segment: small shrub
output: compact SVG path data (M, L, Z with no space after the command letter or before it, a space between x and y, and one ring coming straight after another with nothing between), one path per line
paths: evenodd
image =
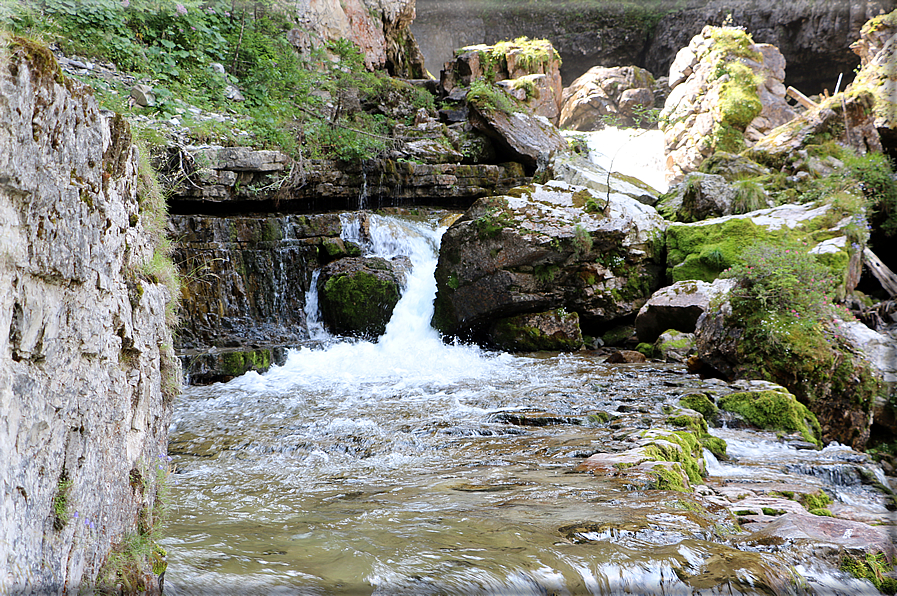
M472 82L467 97L467 101L478 108L493 111L500 111L508 114L520 111L522 109L517 101L499 88L491 84L484 80L480 79Z
M766 194L762 186L754 180L747 179L734 182L732 185L735 191L735 197L733 201L733 214L742 214L747 213L768 207Z

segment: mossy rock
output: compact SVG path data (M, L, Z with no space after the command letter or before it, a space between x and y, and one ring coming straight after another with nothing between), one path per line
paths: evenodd
M498 347L504 350L522 352L545 351L573 351L582 348L584 344L577 312L569 313L561 308L549 312L526 314L501 319L491 326L489 334L490 340Z
M784 390L759 390L757 391L736 392L720 398L718 405L720 409L735 412L743 417L754 426L767 430L779 430L791 433L797 432L807 441L821 446L821 429L815 415L811 412L790 393Z
M244 374L249 371L264 372L268 370L272 363L272 357L271 350L267 349L260 350L239 351L224 353L221 357L221 369L225 376L236 377Z
M681 406L698 412L703 416L705 420L711 420L716 417L719 409L716 405L706 394L699 393L683 396L679 401Z
M400 296L401 281L391 262L376 257L364 258L351 257L338 260L324 267L318 280L319 303L323 321L332 333L372 338L382 335Z

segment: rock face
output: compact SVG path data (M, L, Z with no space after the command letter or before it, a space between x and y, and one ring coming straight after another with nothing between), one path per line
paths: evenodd
M769 43L779 48L790 66L788 83L808 93L819 93L825 88L833 90L839 73L850 74L860 61L845 51L858 36L863 23L882 12L889 12L897 6L893 0L861 0L854 2L839 0L794 0L787 2L768 0L700 0L693 2L623 3L517 3L513 5L490 3L485 0L417 0L417 18L411 26L429 65L445 63L456 48L479 43L492 43L524 35L552 40L563 61L562 75L566 86L595 65L637 65L657 75L667 72L677 53L706 25L722 25L726 22L746 28L758 43Z
M154 244L146 228L149 215L138 200L137 156L126 122L102 115L93 96L78 83L62 78L50 52L27 41L0 37L4 54L0 71L0 291L0 510L0 590L15 593L68 594L96 584L113 548L124 550L128 537L149 530L157 520L159 480L167 475L166 447L171 401L181 385L165 318L170 292L153 278ZM164 551L154 551L155 564L140 557L128 576L136 590L159 593L158 573L164 570Z
M317 282L320 309L323 320L330 331L337 334L358 336L374 339L384 333L386 326L399 299L404 277L390 261L377 257L349 257L336 260L323 268Z
M557 181L515 189L508 196L480 199L444 234L436 274L437 292L433 325L444 334L478 337L495 320L522 313L535 313L561 307L578 314L584 325L598 324L632 314L640 307L659 283L653 240L662 233L664 222L653 209L619 193L606 194Z
M277 362L283 350L308 337L305 327L305 293L309 289L312 271L328 258L328 241L338 241L343 226L337 213L316 216L220 217L196 215L170 216L170 226L175 239L173 256L183 274L182 309L191 314L180 324L175 345L190 382L204 382L241 374L247 370L246 363ZM264 371L267 366L251 366Z
M295 4L297 10L311 30L293 30L290 35L291 41L300 51L327 41L347 38L361 48L369 68L386 68L392 75L408 78L423 78L426 73L423 62L423 58L411 32L408 28L415 16L415 0L343 0L339 2L328 0L301 0Z
M737 28L707 26L678 53L670 69L670 92L661 115L661 127L664 131L667 178L670 183L678 183L687 173L695 171L715 150L738 152L770 130L791 120L795 114L785 101L785 60L776 48L765 44L754 44L745 32Z
M470 120L473 126L488 135L501 153L514 161L524 164L531 171L535 171L540 159L546 161L555 153L566 149L567 143L555 127L545 120L525 112L514 112L509 114L498 110L478 109L472 108Z
M651 108L655 107L654 78L649 71L634 66L616 67L610 68L595 66L572 82L563 92L559 125L561 128L583 131L598 130L609 124L624 126L630 126L643 123L639 113Z
M362 164L321 160L295 164L281 153L272 151L254 151L243 148L187 148L183 161L199 165L189 167L184 178L178 170L168 172L173 180L179 180L169 201L173 213L184 214L259 211L287 211L306 213L350 209L387 207L413 204L467 207L478 197L503 192L529 180L521 163L507 162L496 165L488 163L469 164L461 155L457 155L459 163L415 163L390 159L376 159ZM475 137L461 130L456 133L459 150L467 152L473 151L473 138L484 140L482 136ZM490 144L485 150L493 151Z
M861 57L862 67L851 87L852 91L869 90L874 98L874 124L886 148L893 154L897 149L897 65L897 10L884 16L875 17L863 26L860 40L850 47Z

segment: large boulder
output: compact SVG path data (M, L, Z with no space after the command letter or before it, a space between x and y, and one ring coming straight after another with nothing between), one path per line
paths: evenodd
M673 220L686 223L704 220L708 218L732 215L736 196L735 190L722 175L694 172L687 175L684 180L670 189L658 204L658 209Z
M490 328L488 333L490 341L502 350L520 352L547 351L574 351L584 346L577 313L568 313L562 307L548 312L518 315L497 320Z
M609 124L631 126L635 124L649 125L648 118L644 118L644 111L655 106L654 77L647 70L634 66L614 67L610 68L595 66L582 75L563 91L559 124L561 128L583 131L598 130Z
M680 332L693 333L698 319L708 308L714 298L729 291L735 285L732 279L718 279L710 283L693 280L677 282L654 293L639 311L635 323L639 342L654 343L664 331L672 329Z
M516 188L507 196L479 199L444 235L436 271L437 291L433 323L443 334L481 337L492 321L522 313L535 313L562 307L569 312L576 312L585 324L601 323L634 314L659 284L661 269L656 259L657 239L662 235L664 222L653 209L619 192L607 193L558 181L542 184Z
M505 161L513 161L521 163L531 170L535 170L541 160L546 160L550 155L567 149L566 141L552 124L543 118L526 112L518 111L508 113L500 110L471 106L470 121L474 128L486 134L492 141L496 149Z
M795 115L785 101L784 71L785 61L776 48L766 44L754 44L750 36L740 29L708 26L678 53L670 69L670 92L661 115L661 127L664 131L667 157L667 178L670 183L680 182L685 174L697 170L703 161L716 151L738 152L770 130L790 120Z
M331 332L339 334L375 338L383 334L386 326L399 299L404 278L401 269L397 269L394 263L378 257L349 257L337 260L322 268L317 284L322 319Z
M733 306L734 300L716 299L713 307L700 316L696 325L697 361L689 364L703 366L702 371L732 381L738 379L767 379L783 386L815 415L821 428L821 437L824 442L837 441L857 449L865 448L870 435L874 397L879 391L880 376L875 373L865 356L843 335L839 325L821 319L815 327L794 327L793 332L781 333L760 323L745 323L752 315Z
M848 207L826 204L809 203L784 205L743 214L716 218L693 223L670 223L666 234L668 277L675 282L691 279L711 282L724 270L739 262L744 250L760 242L776 242L788 237L795 241L806 242L811 252L841 280L845 291L852 291L859 279L862 247L852 246L858 239L851 237L850 224L858 219L864 221L863 211L855 212Z

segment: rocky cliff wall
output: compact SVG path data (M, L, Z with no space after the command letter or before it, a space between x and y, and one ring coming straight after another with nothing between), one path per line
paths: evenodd
M848 82L860 60L848 50L866 20L880 13L892 11L897 4L896 0L791 0L784 2L769 0L718 0L662 1L653 3L587 2L495 2L491 0L417 0L417 16L411 28L424 56L427 69L436 75L455 48L476 43L490 43L523 36L550 39L563 59L562 74L565 86L594 66L638 66L649 69L656 77L666 75L677 52L707 25L728 24L745 27L757 43L768 43L777 46L785 56L788 67L786 84L793 85L807 93L816 93L827 87L832 91L840 72Z
M0 593L74 593L99 581L102 571L116 573L108 564L113 551L126 558L136 538L152 556L151 530L158 511L157 493L168 468L165 459L171 400L180 380L166 323L167 288L154 282L148 265L154 260L154 245L137 192L137 153L125 122L101 113L92 95L80 84L63 78L51 53L24 40L0 38L0 463ZM132 582L150 592L159 589L151 564L143 557L133 567ZM164 566L162 551L155 550L157 574Z

